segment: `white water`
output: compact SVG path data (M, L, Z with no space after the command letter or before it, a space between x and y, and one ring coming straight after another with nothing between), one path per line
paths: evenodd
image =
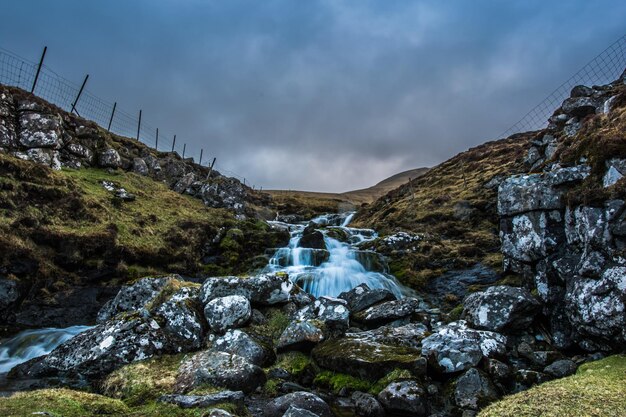
M25 330L10 338L0 342L0 373L5 373L15 366L34 358L47 354L62 343L70 339L76 335L90 328L90 326L73 326L64 329L54 328L46 328L31 330Z
M410 290L403 286L391 275L386 272L386 264L375 252L359 250L359 244L376 239L377 235L372 229L359 229L347 227L355 213L351 212L343 215L324 215L311 220L315 224L320 226L320 230L324 235L326 250L305 248L299 247L299 243L307 224L281 224L289 227L291 238L288 246L277 250L264 272L286 272L292 281L314 296L336 296L363 283L367 284L371 288L387 288L398 297L410 294ZM343 242L328 236L329 230L321 227L330 226L345 232L348 242ZM383 270L375 270L375 264L382 266Z

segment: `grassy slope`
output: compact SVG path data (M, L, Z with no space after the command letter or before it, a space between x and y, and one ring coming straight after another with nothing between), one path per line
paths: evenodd
M480 413L478 417L533 417L537 416L548 417L592 416L603 417L620 417L626 415L626 355L617 355L599 361L582 365L575 375L565 378L545 383L520 393L508 397L488 407Z
M447 270L466 267L479 262L498 268L501 262L496 205L497 187L486 188L485 184L495 177L513 174L522 171L522 161L533 133L529 133L506 139L487 143L459 154L447 161L429 170L426 174L391 192L360 212L354 222L356 226L371 227L383 234L390 234L400 230L426 234L427 238L419 245L416 252L395 258L391 253L391 268L393 273L405 283L419 289L423 287L429 278L439 275Z
M104 170L90 168L56 172L41 166L0 153L0 265L16 278L37 276L53 285L64 286L74 280L92 277L131 279L145 273L162 271L183 273L206 272L219 273L242 272L251 265L250 259L268 247L276 246L275 236L264 223L255 220L237 221L229 211L205 207L200 200L173 192L163 183L131 173L120 171L110 173ZM112 181L137 196L136 201L121 202L102 186L102 180ZM209 255L216 255L213 264L205 266L200 263L201 253L206 252L205 245L217 238ZM26 271L14 265L16 258L27 263Z

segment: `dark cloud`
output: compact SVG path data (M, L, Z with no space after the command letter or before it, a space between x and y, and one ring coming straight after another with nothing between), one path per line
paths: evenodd
M0 29L0 46L34 59L44 44L49 46L48 65L69 79L78 80L90 72L90 91L132 112L141 107L150 124L184 137L189 147L217 157L220 168L235 172L264 187L340 191L366 186L401 170L437 163L469 147L494 138L623 32L626 4L620 1L516 2L478 1L419 2L413 1L270 0L266 1L133 1L5 1Z

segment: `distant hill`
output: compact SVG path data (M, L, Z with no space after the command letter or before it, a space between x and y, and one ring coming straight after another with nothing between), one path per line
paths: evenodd
M271 195L274 201L274 206L278 212L285 214L297 213L306 217L311 217L318 213L352 210L361 205L372 203L389 192L405 184L411 179L417 178L425 174L429 168L417 168L399 173L387 178L372 186L367 188L340 193L332 193L292 190L267 190L266 192Z

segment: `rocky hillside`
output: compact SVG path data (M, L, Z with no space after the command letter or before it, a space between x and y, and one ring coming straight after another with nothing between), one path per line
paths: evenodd
M284 232L271 230L266 223L257 219L269 200L267 196L253 191L236 180L208 170L173 153L157 152L134 140L110 134L92 123L67 113L23 91L0 86L0 289L0 323L32 326L61 325L90 322L104 300L113 296L121 284L150 272L173 271L188 275L238 273L264 265L267 259L255 263L254 257L264 255L266 248L281 246L288 237Z

